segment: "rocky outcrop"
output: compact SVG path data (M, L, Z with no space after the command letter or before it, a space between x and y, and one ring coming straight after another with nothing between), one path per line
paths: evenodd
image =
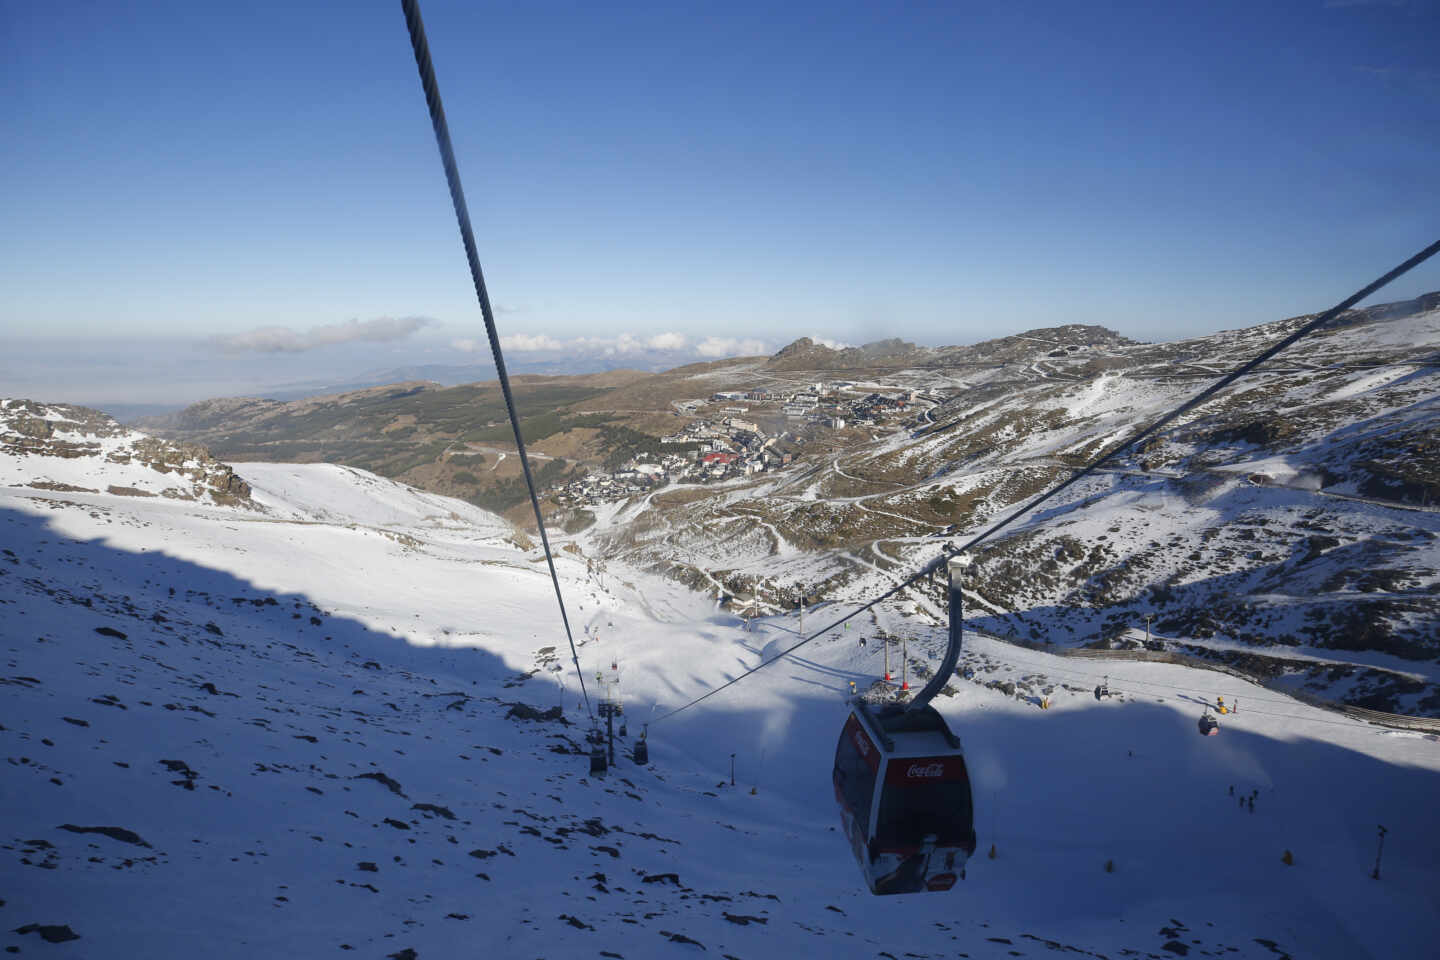
M229 506L253 507L250 485L227 464L215 459L205 447L189 443L174 443L130 430L99 410L63 404L45 404L25 399L0 400L0 454L9 459L3 482L51 491L92 492L100 488L123 496L159 496L183 500L201 500ZM94 460L93 470L78 462L57 471L56 461L81 461ZM85 483L67 482L56 475L60 473L83 475Z
M803 337L783 348L771 357L767 364L770 369L793 370L861 370L877 366L889 366L921 362L930 359L931 350L896 338L878 341L859 347L846 347L837 350L814 342L811 338Z
M966 346L923 347L897 338L890 338L855 347L833 349L804 336L778 351L767 362L767 368L775 370L847 370L859 373L877 368L924 367L983 363L996 364L1035 359L1037 355L1072 357L1091 351L1137 345L1135 341L1100 325L1069 324L1054 327L1033 329L1015 335Z

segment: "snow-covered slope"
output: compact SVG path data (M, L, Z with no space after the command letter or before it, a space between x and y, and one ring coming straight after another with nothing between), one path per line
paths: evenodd
M163 441L123 427L106 414L86 408L61 404L43 404L21 399L0 399L0 484L61 491L100 492L133 497L163 497L175 500L246 506L249 496L249 487L228 466L215 460L200 446Z
M240 466L255 506L6 486L0 489L0 799L0 942L30 955L69 957L532 957L1051 956L1395 957L1425 955L1440 932L1440 831L1430 810L1440 784L1440 741L1356 723L1229 676L1160 664L1090 664L974 638L960 678L937 704L964 739L974 780L980 853L950 893L878 899L866 893L838 831L828 773L849 680L867 687L881 671L881 635L910 637L909 658L932 663L940 635L908 602L831 633L788 660L651 729L652 767L621 761L604 780L587 777L580 698L543 561L513 545L505 525L468 507L334 467ZM591 696L597 674L618 676L632 740L640 723L722 682L794 637L794 618L762 620L748 633L705 596L614 562L595 580L583 555L562 549L557 560ZM1240 702L1218 738L1196 736L1200 699ZM104 491L113 465L94 456L66 483ZM1389 827L1379 881L1371 879L1378 823ZM1106 672L1118 697L1097 703L1090 690ZM830 604L808 612L807 627L844 609Z
M971 580L974 625L1008 636L1073 645L1116 639L1146 626L1175 648L1259 667L1255 674L1372 708L1440 716L1440 316L1440 294L1356 312L1298 344L979 548ZM942 367L894 375L892 381L948 398L902 430L809 458L786 472L660 492L599 512L581 540L594 552L749 600L757 588L764 608L785 610L803 596L843 601L868 597L978 534L1310 319L1297 318L1179 343L1108 345L1049 357L1049 343L1032 343L1032 363L1020 355L947 384ZM1303 665L1315 656L1329 661L1325 670Z

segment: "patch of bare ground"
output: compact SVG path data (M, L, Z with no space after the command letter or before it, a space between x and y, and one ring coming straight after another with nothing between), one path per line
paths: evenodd
M918 455L914 447L857 459L853 464L846 464L844 469L850 474L890 488L905 486L921 482L935 470L938 464L923 454Z
M656 494L651 501L653 507L661 509L671 509L708 499L713 495L714 491L704 487L689 487Z
M923 482L945 463L945 458L936 456L914 446L909 446L901 449L858 458L852 463L845 463L844 472L890 488L909 486Z
M974 498L958 495L948 487L869 500L866 504L874 509L908 518L915 522L896 521L895 532L905 535L914 535L926 532L925 528L938 528L963 520L967 513L967 502Z
M590 511L576 508L563 512L557 519L560 529L567 534L576 534L594 525L597 519L595 514Z
M401 431L408 427L413 431L417 427L418 419L414 414L402 414L397 416L387 424L381 428L381 434L386 435Z
M715 585L714 578L692 564L666 560L653 563L648 567L648 571L665 577L698 592L712 593Z
M999 472L994 478L977 488L974 492L983 495L993 508L1000 509L1017 504L1048 489L1061 479L1070 475L1070 470L1046 466L1034 466Z
M889 559L898 562L904 562L906 555L906 544L892 541L880 540L875 543L875 549Z
M979 422L972 428L963 425L956 429L956 440L947 446L945 454L952 459L964 459L981 454L998 454L1010 450L1018 443L1040 433L1065 429L1072 422L1068 411L1061 409L1036 409L1032 407L1022 407L997 413L987 412L976 417Z
M597 428L578 427L565 430L542 439L533 444L527 444L527 448L544 455L554 457L562 457L568 460L597 461L603 456L596 439L601 431Z
M1102 434L1089 437L1080 442L1054 454L1053 458L1070 466L1078 468L1086 466L1116 443L1116 438ZM1123 464L1123 459L1110 461L1110 465L1117 466Z
M863 546L874 540L894 534L894 520L866 510L857 504L814 502L796 506L774 521L776 528L787 541L812 550L823 550Z
M860 477L847 465L844 474L832 468L823 476L817 487L817 495L824 498L844 499L869 496L894 490L894 484L890 482L872 480Z

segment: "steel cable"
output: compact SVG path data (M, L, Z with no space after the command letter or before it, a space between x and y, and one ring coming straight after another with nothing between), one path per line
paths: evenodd
M1090 474L1103 465L1196 407L1296 342L1328 324L1341 313L1425 261L1440 251L1440 240L1421 251L1304 325L1149 425L1137 431L1058 484L974 537L961 547L947 547L938 558L926 564L910 577L848 614L736 677L652 721L659 723L705 700L789 655L826 632L873 607L944 566L950 557L965 553L991 536Z
M481 310L504 399L512 427L524 478L531 502L585 706L593 723L594 715L581 669L535 487L487 290L480 264L471 224L417 0L400 0L403 10L444 170L475 290Z

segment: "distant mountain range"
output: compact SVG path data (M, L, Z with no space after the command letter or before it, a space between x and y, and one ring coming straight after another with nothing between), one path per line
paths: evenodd
M1188 652L1240 664L1300 687L1373 707L1440 714L1440 634L1440 340L1440 293L1348 313L990 543L974 559L972 619L987 631L1036 642L1109 644L1147 626ZM696 363L659 373L620 371L574 377L516 376L516 392L535 468L543 487L649 448L695 419L717 422L736 409L769 436L786 435L800 455L789 469L717 485L674 487L621 504L551 513L592 552L732 596L760 594L757 602L781 610L801 598L858 599L934 557L942 544L962 542L1309 319L1301 317L1174 343L1140 344L1101 328L1074 325L1030 331L966 347L922 348L898 339L839 351L802 338L770 356ZM495 382L451 386L411 381L305 400L215 399L145 425L159 436L205 444L224 460L325 461L350 464L526 519L525 493ZM897 416L835 428L823 411L875 391L909 399ZM781 397L826 392L809 416L785 412Z
M622 353L599 350L533 351L509 351L505 356L507 372L513 375L572 376L628 370L647 372L660 372L696 362L708 362L693 351L634 349ZM402 382L423 381L450 386L493 380L496 376L494 365L486 352L484 361L468 364L419 364L367 370L340 381L311 381L287 385L265 393L269 399L291 400L360 390Z

